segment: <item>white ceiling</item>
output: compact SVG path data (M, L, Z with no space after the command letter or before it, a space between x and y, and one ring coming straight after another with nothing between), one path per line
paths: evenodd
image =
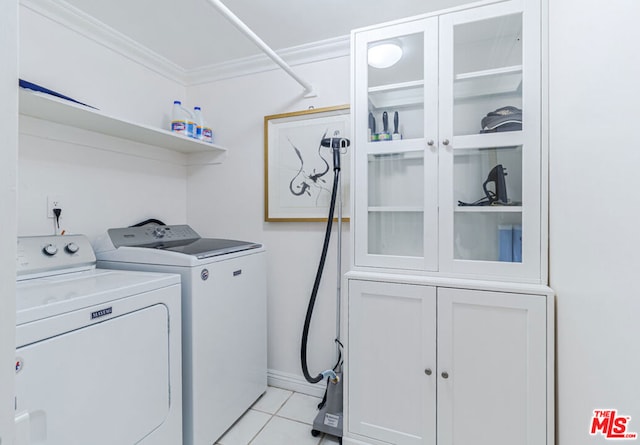
M206 0L66 0L66 5L77 9L110 28L133 40L187 72L230 61L260 54L258 47L241 33ZM276 51L334 38L348 36L352 29L445 8L469 2L464 0L221 0L227 7L269 46Z

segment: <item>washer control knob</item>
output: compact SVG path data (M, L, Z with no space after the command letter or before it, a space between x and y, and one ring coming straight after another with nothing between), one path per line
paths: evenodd
M70 254L75 254L80 248L76 243L72 242L69 242L65 247L65 251Z
M166 232L165 228L160 227L156 227L153 231L153 236L156 238L162 238L165 236Z
M47 244L42 250L45 255L50 256L54 256L58 251L58 247L53 244Z

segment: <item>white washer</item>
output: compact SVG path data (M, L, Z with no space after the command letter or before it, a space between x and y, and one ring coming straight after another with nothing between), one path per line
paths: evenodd
M123 444L174 445L180 443L182 434L181 403L180 277L176 275L96 269L94 252L88 239L81 235L18 238L16 307L16 387L15 394L17 443L64 445L104 445Z
M99 266L107 268L180 273L182 280L183 348L183 424L185 445L212 445L267 389L266 294L266 252L261 244L233 240L202 238L187 225L172 226L138 227L112 229L94 245Z

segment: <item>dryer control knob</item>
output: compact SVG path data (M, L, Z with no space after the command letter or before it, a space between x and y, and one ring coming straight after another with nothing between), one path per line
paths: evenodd
M42 250L45 255L50 256L54 256L58 251L58 247L53 244L47 244Z
M77 252L80 248L76 243L72 242L69 242L65 247L65 251L70 254L73 254Z
M161 227L158 227L153 230L153 236L156 238L163 238L165 235L165 229Z

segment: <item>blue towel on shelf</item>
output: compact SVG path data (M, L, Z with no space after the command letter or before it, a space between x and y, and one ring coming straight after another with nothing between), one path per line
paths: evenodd
M522 262L522 226L518 224L513 226L513 262Z
M513 225L502 225L502 224L498 226L499 232L499 256L498 261L507 262L513 262Z
M49 89L43 87L34 83L26 81L22 79L19 79L19 86L23 88L38 92L46 93L47 94L70 101L90 108L97 109L97 108L87 104L78 101L74 99Z

